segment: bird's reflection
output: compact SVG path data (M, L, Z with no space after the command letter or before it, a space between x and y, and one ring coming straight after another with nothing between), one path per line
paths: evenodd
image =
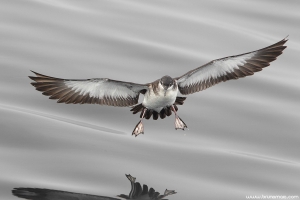
M169 195L176 194L175 190L165 190L164 194L161 195L152 188L148 190L148 186L144 184L142 188L139 182L135 182L136 178L130 175L126 175L131 184L131 189L128 195L122 194L115 197L99 196L87 194L83 194L63 191L47 189L33 188L14 188L12 191L13 195L21 198L33 200L118 200L125 199L148 200L162 200Z

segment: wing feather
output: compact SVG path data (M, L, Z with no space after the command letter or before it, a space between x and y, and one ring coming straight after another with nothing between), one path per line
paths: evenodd
M101 196L86 194L76 193L64 191L36 188L14 188L12 191L13 195L18 197L21 198L33 200L84 200L122 200L119 198L117 198L105 196Z
M276 60L277 57L282 54L282 51L287 47L282 45L286 44L287 39L286 38L274 44L259 50L237 55L214 60L206 64L188 72L181 76L176 78L178 85L179 90L181 94L186 95L194 93L208 88L220 82L224 82L231 79L236 79L252 75L256 72L261 71L265 67L269 66L272 61Z
M147 85L137 84L135 83L118 81L110 79L103 78L87 79L63 79L52 77L37 73L32 71L36 76L29 76L29 78L36 82L31 83L37 90L43 92L42 94L47 96L51 99L58 99L57 103L76 104L97 104L114 106L123 107L131 106L138 103L139 94L144 93L147 89Z

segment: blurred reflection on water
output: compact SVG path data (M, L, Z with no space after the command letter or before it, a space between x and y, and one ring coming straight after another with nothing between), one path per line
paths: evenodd
M144 184L142 188L139 182L135 182L136 178L130 175L126 175L131 184L131 189L128 195L122 194L116 196L118 197L99 196L87 194L76 193L56 190L47 189L33 188L16 188L11 192L16 196L22 198L34 200L115 200L125 199L148 200L163 200L163 198L169 195L176 194L175 190L167 190L167 188L162 196L151 187L148 191L148 186Z

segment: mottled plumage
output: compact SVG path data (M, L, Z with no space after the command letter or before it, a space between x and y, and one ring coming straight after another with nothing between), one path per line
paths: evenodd
M81 79L63 79L51 77L34 72L36 76L28 76L36 82L30 83L38 90L51 99L57 99L57 103L78 104L97 104L122 107L132 106L131 110L134 114L141 112L140 116L141 120L136 126L132 134L136 136L144 132L144 127L142 121L143 118L150 119L152 116L155 121L159 118L163 119L167 116L171 115L173 110L175 114L175 129L180 129L184 130L187 126L178 116L176 112L179 108L175 105L182 105L187 95L204 90L218 83L233 79L236 79L252 75L266 67L279 56L286 47L285 44L288 39L284 39L276 43L267 47L254 51L238 55L226 57L214 60L204 65L190 71L179 77L173 78L167 75L153 82L145 84L140 84L136 83L119 81L105 78ZM143 102L138 104L139 94L144 94Z

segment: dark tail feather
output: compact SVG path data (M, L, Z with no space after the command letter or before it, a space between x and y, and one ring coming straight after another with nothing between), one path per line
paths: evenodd
M143 110L144 106L141 104L139 104L135 106L129 111L133 111L133 114L135 114Z
M169 116L172 114L171 107L167 107L166 109L165 107L166 113L166 115Z
M164 107L160 112L160 118L163 119L166 117L166 109Z
M153 114L153 119L156 120L158 119L158 112L154 111Z
M174 105L183 105L183 104L186 99L186 97L176 97L176 99Z
M145 118L148 119L150 119L152 115L153 111L151 110L147 110L145 114Z
M171 107L165 107L167 108L163 108L159 113L153 110L147 110L145 113L144 118L146 119L150 119L153 114L153 119L156 120L157 120L159 116L162 120L163 119L167 116L173 115L172 114L172 112ZM143 114L144 109L147 109L141 104L136 105L129 111L132 111L134 115L135 114L139 112L141 112L140 117L142 117L142 112ZM173 105L176 111L178 111L178 109L177 105L182 105L184 102L186 98L187 97L177 97L174 104Z

